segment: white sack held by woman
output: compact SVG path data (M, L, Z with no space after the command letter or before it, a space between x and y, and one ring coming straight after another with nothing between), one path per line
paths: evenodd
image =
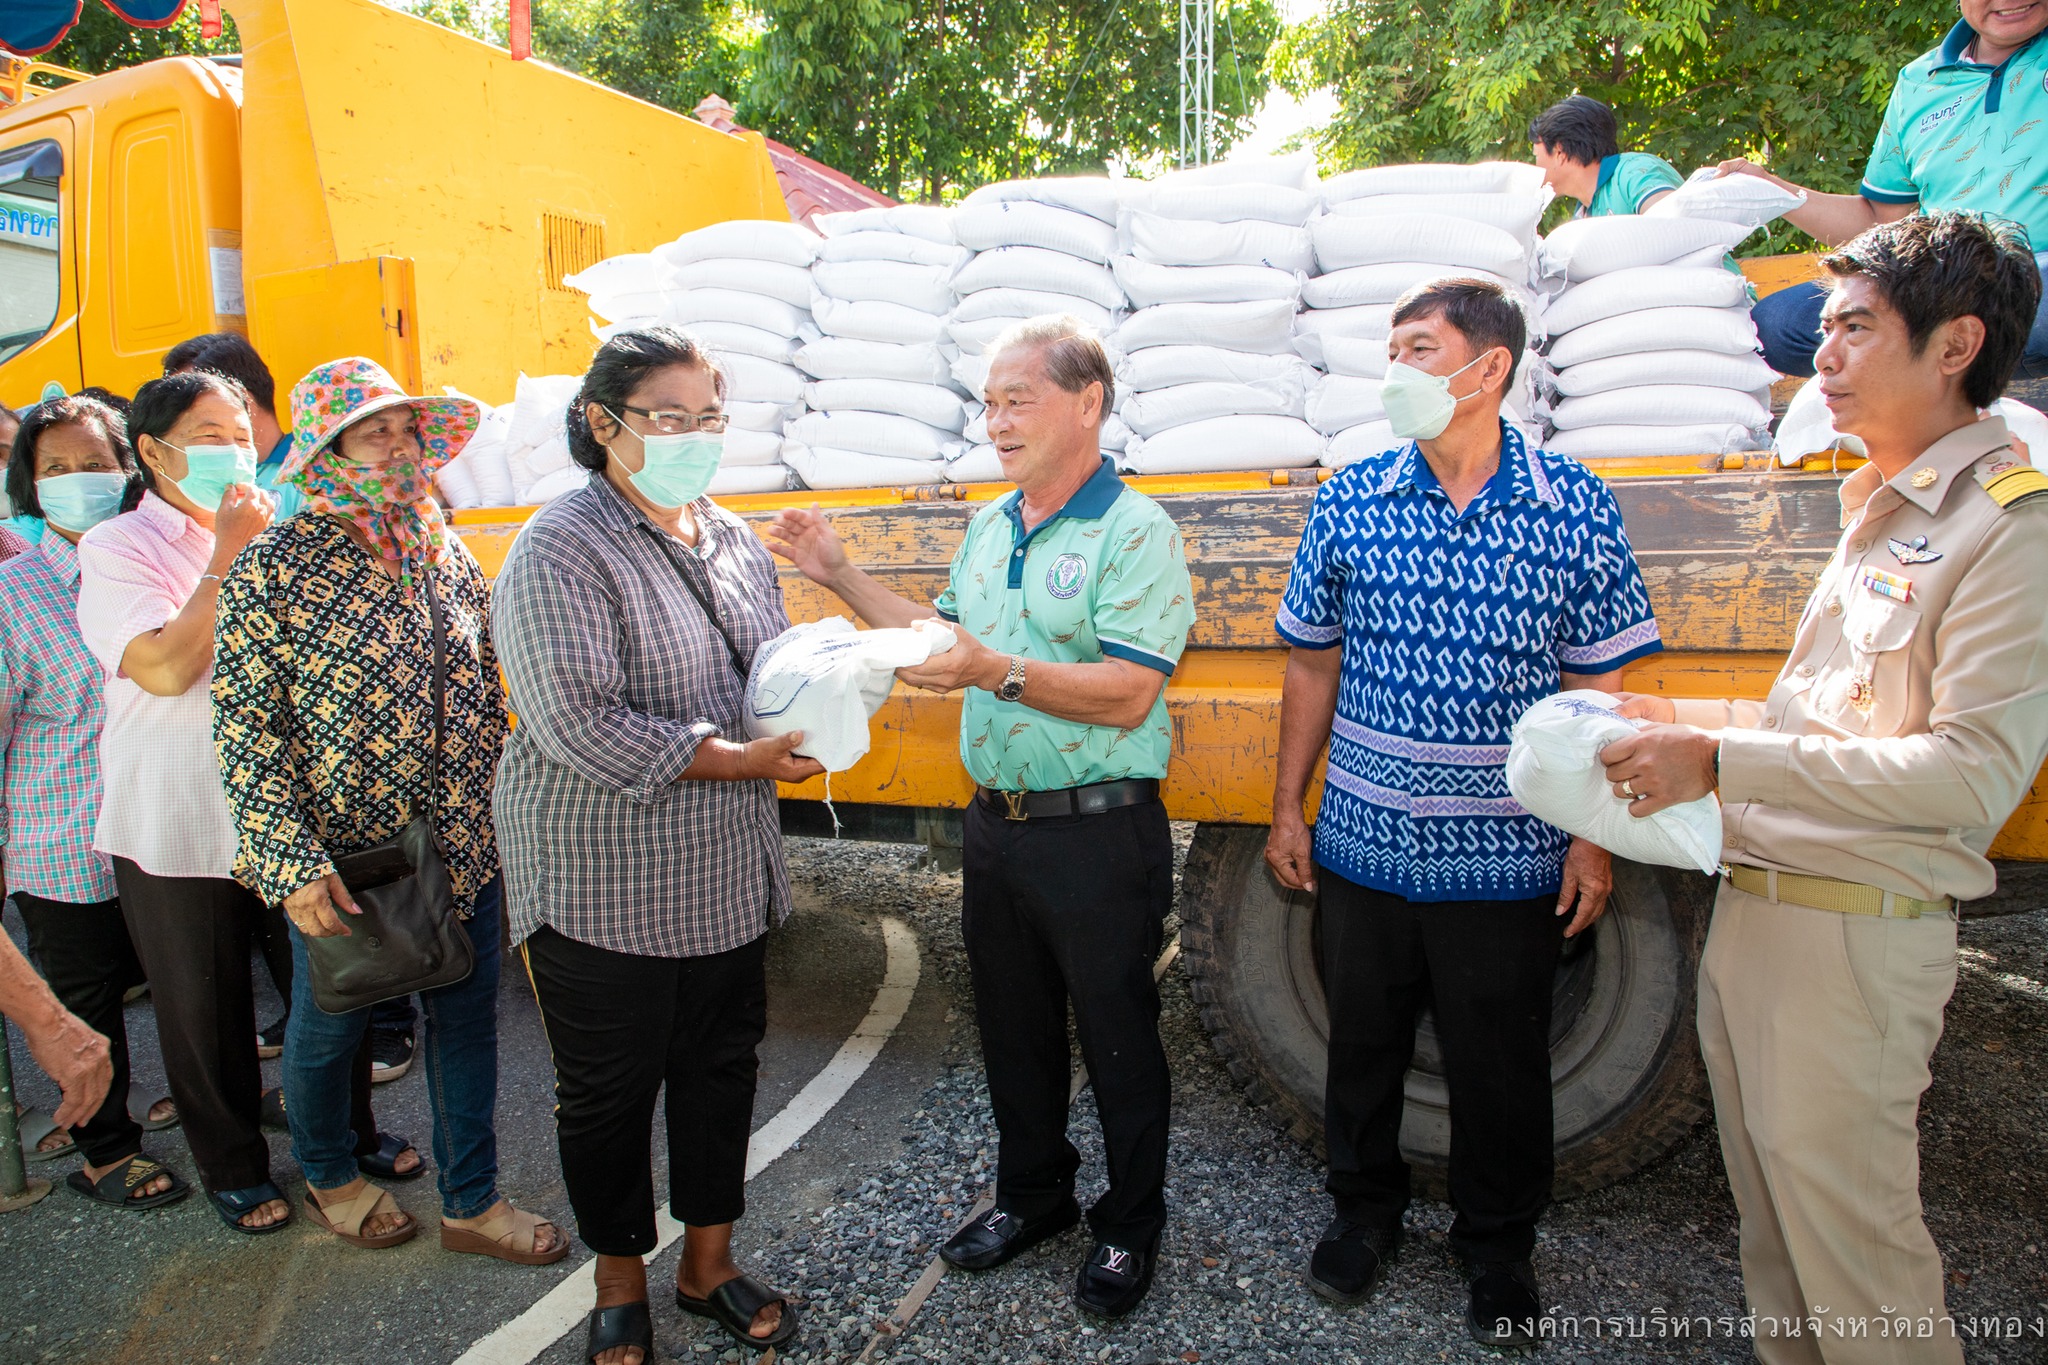
M957 640L952 629L936 619L919 621L909 628L860 631L843 616L794 626L758 649L744 693L744 720L749 739L801 731L804 737L794 752L817 760L829 773L847 770L868 752L870 743L868 721L890 694L896 669L914 666L950 649Z
M1618 715L1616 698L1597 690L1573 690L1554 695L1531 706L1513 726L1506 775L1511 794L1526 810L1550 824L1631 861L1691 868L1710 874L1717 869L1723 840L1719 800L1712 794L1639 818L1630 814L1628 801L1615 795L1597 755L1602 749L1637 732L1639 724Z

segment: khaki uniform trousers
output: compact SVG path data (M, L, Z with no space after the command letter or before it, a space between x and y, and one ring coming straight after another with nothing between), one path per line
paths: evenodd
M1725 1165L1740 1217L1740 1249L1746 1296L1757 1323L1756 1355L1767 1365L1914 1365L1962 1362L1961 1344L1944 1321L1944 1273L1920 1203L1917 1112L1956 977L1957 925L1952 912L1908 920L1852 915L1770 901L1722 883L1702 959L1698 1014L1700 1040L1712 1088ZM1902 1340L1879 1323L1905 1317L1934 1319L1934 1336ZM1864 1336L1835 1331L1834 1320L1867 1321ZM1826 1320L1818 1337L1803 1324L1812 1317Z

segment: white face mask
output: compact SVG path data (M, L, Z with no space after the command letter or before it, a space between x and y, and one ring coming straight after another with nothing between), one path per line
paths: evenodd
M1458 403L1477 395L1481 390L1466 395L1452 396L1449 390L1449 380L1484 359L1483 354L1450 375L1435 375L1401 362L1390 363L1384 379L1381 395L1387 418L1394 434L1405 439L1434 439L1449 425Z

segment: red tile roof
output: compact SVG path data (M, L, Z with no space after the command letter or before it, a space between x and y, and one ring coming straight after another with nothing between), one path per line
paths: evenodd
M792 218L811 226L816 214L891 206L897 201L775 140L763 138ZM732 105L714 94L703 99L693 112L695 119L715 129L728 132L739 130Z

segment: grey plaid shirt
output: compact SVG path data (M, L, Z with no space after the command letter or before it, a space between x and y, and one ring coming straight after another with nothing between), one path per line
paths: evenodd
M743 662L789 625L773 560L746 524L705 499L691 505L702 533L696 552L660 532L599 474L584 488L549 505L520 533L496 581L490 627L518 720L499 768L494 799L512 940L520 943L544 924L572 939L624 953L661 957L704 956L744 946L788 915L791 904L773 782L678 782L705 737L721 734L741 740L743 684L720 637L679 575L689 573L718 613Z

